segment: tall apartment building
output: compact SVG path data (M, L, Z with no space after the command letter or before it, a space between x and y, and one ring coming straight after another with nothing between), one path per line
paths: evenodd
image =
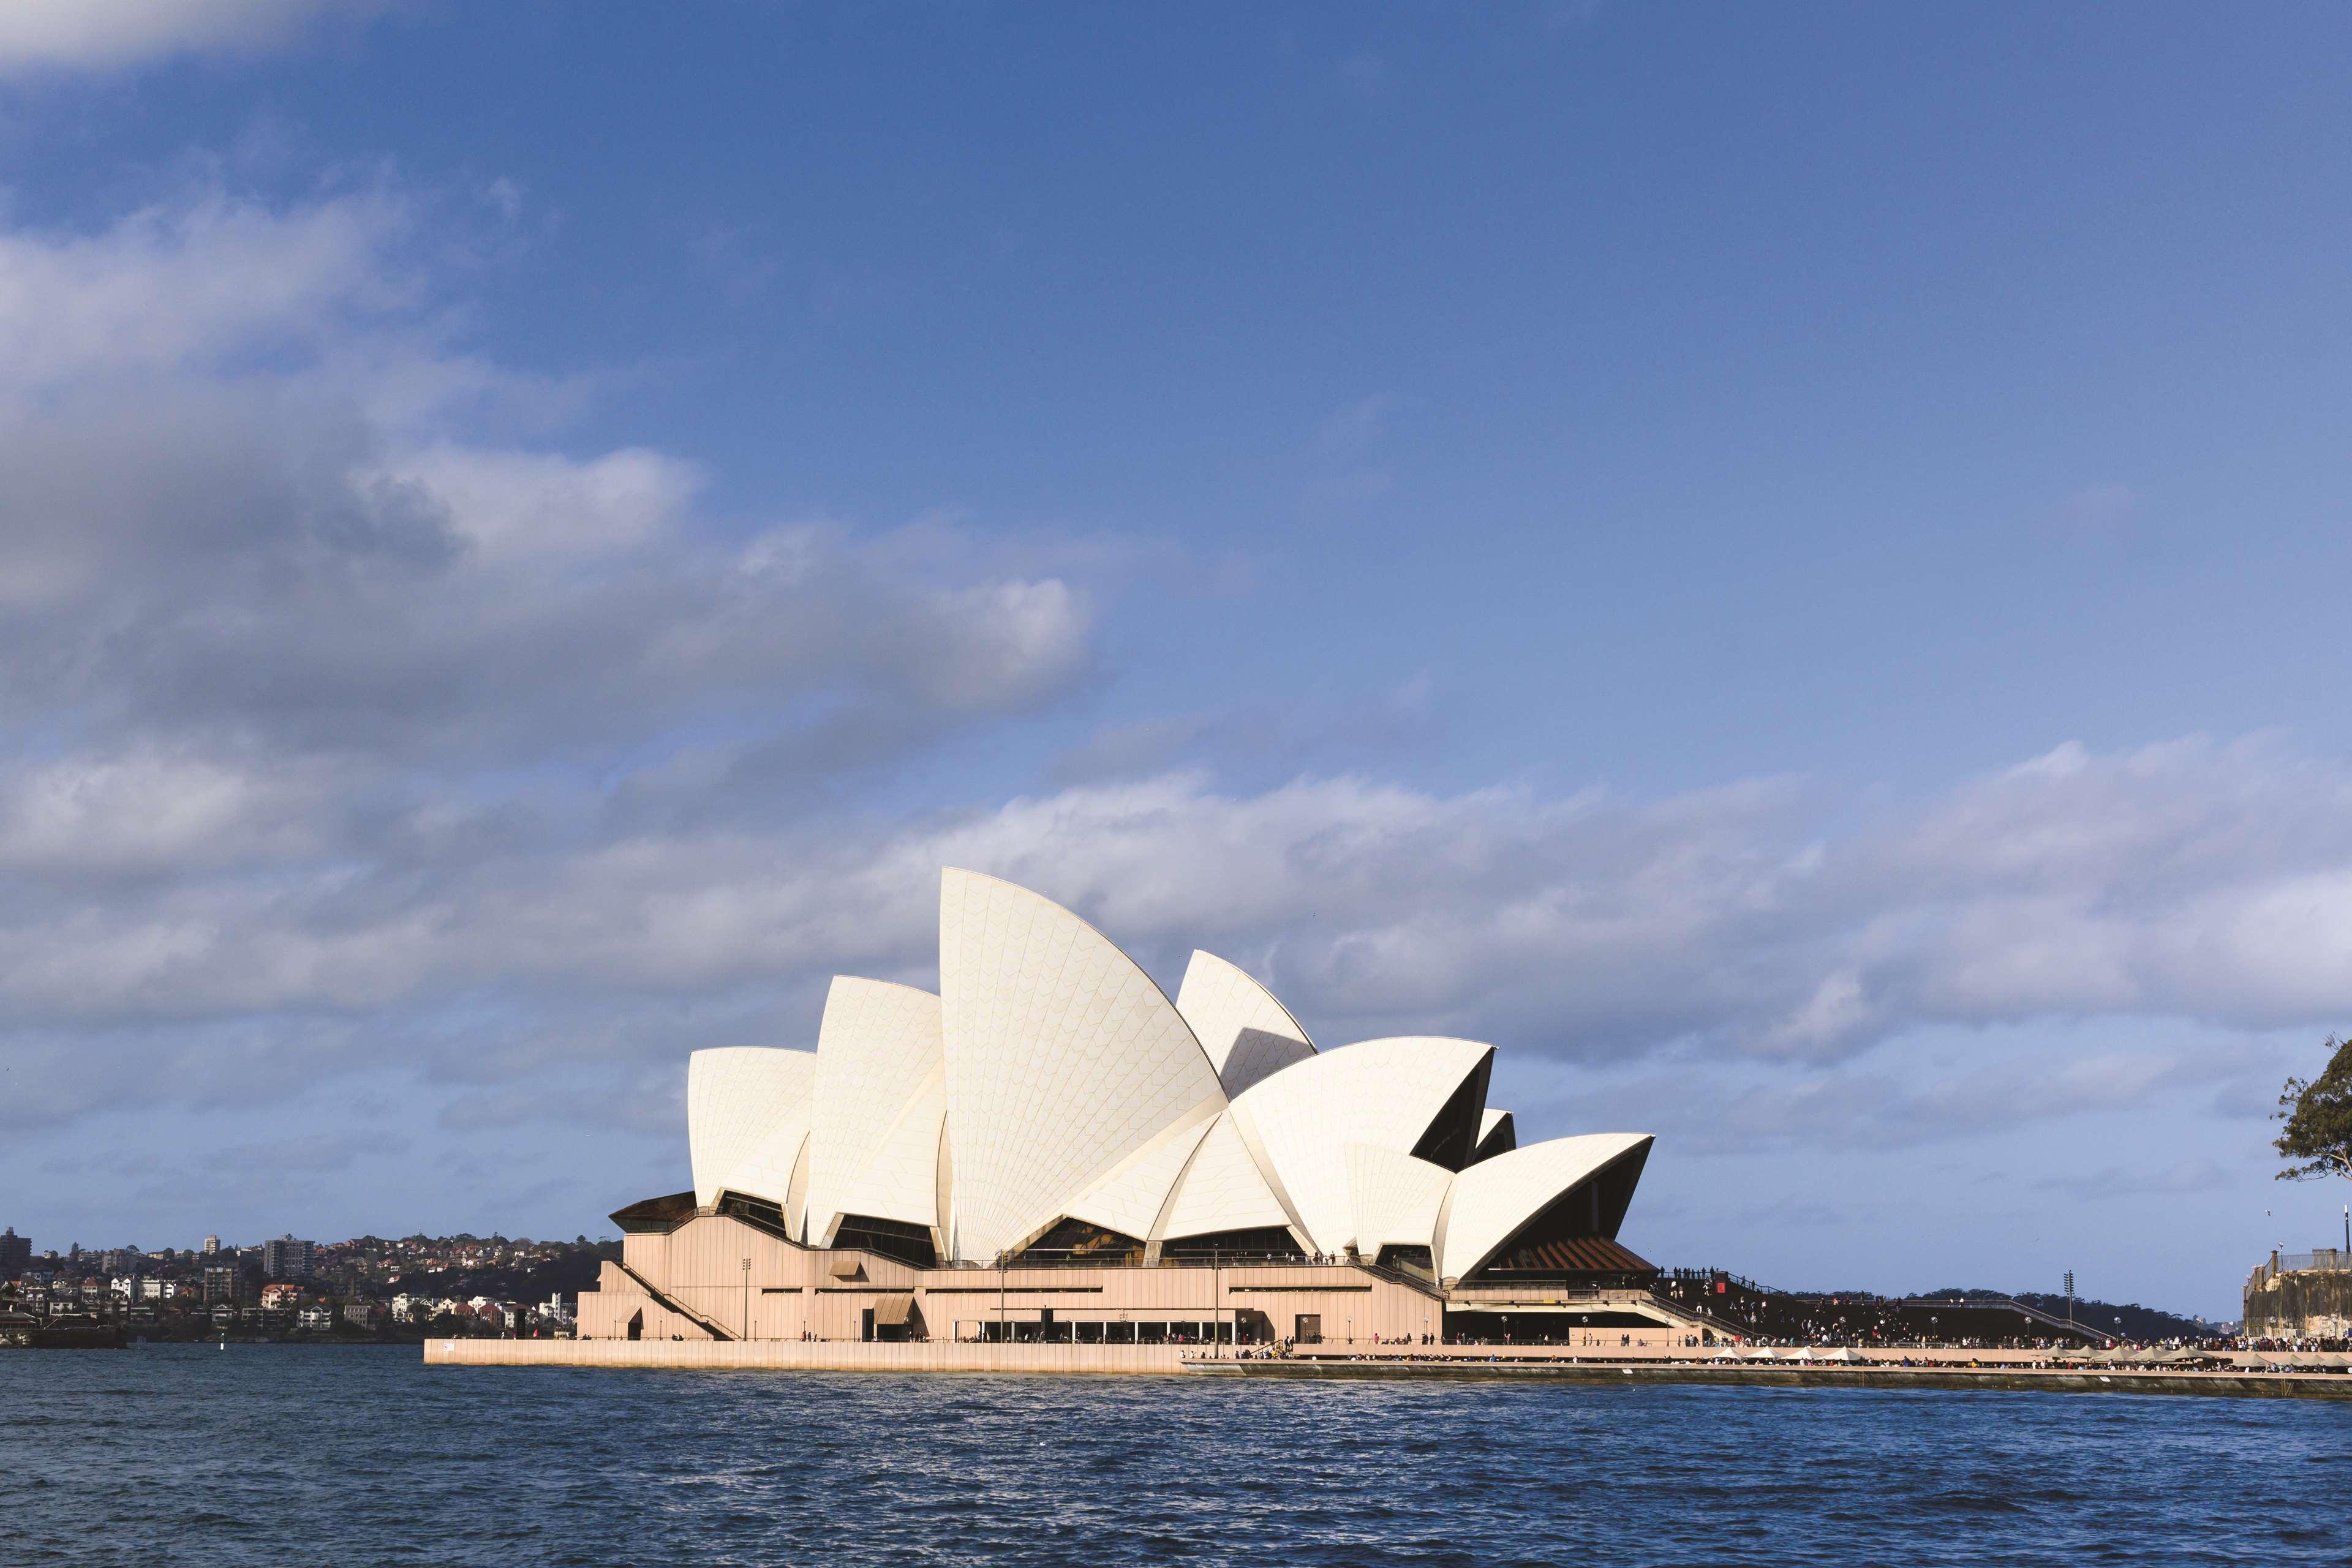
M29 1269L32 1254L30 1238L17 1236L11 1226L0 1234L0 1279L13 1279Z
M236 1301L238 1295L238 1270L234 1264L214 1264L205 1266L203 1272L203 1300L207 1305L230 1305Z
M217 1235L208 1235L205 1239L202 1249L203 1254L207 1257L217 1256L221 1250L221 1242Z
M307 1240L298 1240L289 1234L282 1237L265 1241L262 1247L264 1274L273 1279L302 1280L310 1278L312 1243Z

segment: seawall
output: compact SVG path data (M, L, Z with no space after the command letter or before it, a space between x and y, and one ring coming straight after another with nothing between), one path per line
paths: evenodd
M2053 1393L2168 1394L2352 1400L2352 1377L2340 1373L2281 1373L2232 1371L2091 1371L2054 1368L1916 1366L1864 1363L1815 1365L1629 1364L1552 1362L1482 1363L1467 1360L1425 1362L1320 1360L1187 1363L1186 1370L1200 1375L1289 1380L1548 1381L1612 1384L1640 1383L1824 1388L2004 1390Z
M1354 1359L1333 1355L1265 1361L1202 1357L1193 1346L949 1342L465 1340L426 1340L424 1349L427 1365L996 1373L1054 1375L1191 1375L1286 1380L1549 1381L1622 1385L1633 1382L1787 1388L1958 1389L2352 1400L2352 1374L2238 1369L2200 1370L1895 1364L1889 1362L1801 1364L1668 1362L1658 1358L1581 1362L1559 1353L1509 1361L1487 1360L1495 1352L1457 1350Z
M682 1341L435 1339L424 1342L426 1365L602 1367L1076 1374L1178 1374L1190 1347L1180 1345L991 1344L967 1342L870 1342L853 1341Z

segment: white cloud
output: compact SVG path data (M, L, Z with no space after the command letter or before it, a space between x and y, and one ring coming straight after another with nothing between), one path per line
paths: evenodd
M331 845L334 789L351 781L315 763L250 770L215 758L135 751L108 757L77 756L0 769L0 869L76 877L179 874L262 858L280 862L322 852Z
M186 52L246 52L285 45L324 18L365 19L389 8L390 0L9 0L0 6L0 66L101 68L129 65Z
M484 558L500 562L605 553L636 548L673 532L702 480L695 466L656 451L628 447L581 462L545 453L480 450L443 443L391 458L368 479L379 483L416 486L446 511L452 531Z
M901 544L838 527L777 529L746 547L695 512L700 469L678 456L638 446L575 453L503 437L485 402L561 403L457 342L444 206L383 184L281 206L238 195L210 176L120 220L81 232L0 230L0 593L15 721L70 723L127 747L366 753L389 769L456 749L484 763L540 764L549 745L614 752L695 720L764 722L846 707L884 717L907 746L971 716L1042 701L1087 673L1093 655L1089 596L1052 571L1003 570L981 558L917 574L898 569Z
M0 398L53 396L114 382L119 375L222 366L234 360L291 351L311 357L362 320L379 321L417 301L423 280L398 263L397 249L415 217L410 203L383 187L349 192L291 209L276 209L198 182L93 232L0 231Z

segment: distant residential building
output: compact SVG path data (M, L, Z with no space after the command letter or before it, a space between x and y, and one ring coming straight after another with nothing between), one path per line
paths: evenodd
M292 1307L299 1299L301 1287L297 1283L287 1280L275 1280L263 1287L260 1295L260 1305L265 1309L279 1309Z
M306 1240L298 1240L289 1234L282 1237L265 1241L262 1246L263 1272L271 1279L308 1279L311 1274L313 1244Z
M363 1301L351 1301L341 1307L341 1319L347 1325L362 1330L373 1330L382 1316L382 1309L374 1303Z
M214 1264L206 1266L203 1272L203 1300L208 1305L232 1305L237 1300L239 1293L238 1269L233 1265Z
M13 1279L29 1268L32 1254L30 1238L17 1236L11 1226L0 1233L0 1279Z
M318 1302L301 1307L298 1320L299 1327L308 1331L328 1331L333 1328L336 1316L334 1309L329 1303Z
M202 1249L203 1254L207 1257L216 1256L221 1250L221 1242L217 1235L208 1235L205 1239Z

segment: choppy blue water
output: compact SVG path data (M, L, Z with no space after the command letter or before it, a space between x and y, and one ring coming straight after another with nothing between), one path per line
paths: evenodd
M2352 1405L2305 1402L1971 1393L1039 1378L424 1368L415 1351L185 1347L117 1352L0 1352L0 1549L13 1563L769 1563L1781 1564L2343 1563L2352 1559Z

